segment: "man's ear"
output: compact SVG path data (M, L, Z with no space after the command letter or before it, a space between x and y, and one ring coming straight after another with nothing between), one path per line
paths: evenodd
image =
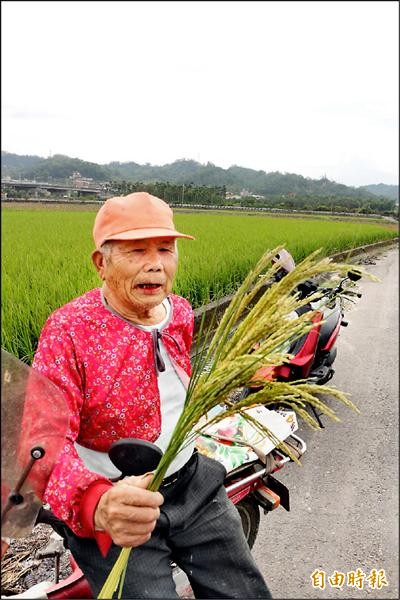
M105 262L105 258L103 254L98 250L94 250L91 257L94 265L101 279L104 280L105 278L104 272Z

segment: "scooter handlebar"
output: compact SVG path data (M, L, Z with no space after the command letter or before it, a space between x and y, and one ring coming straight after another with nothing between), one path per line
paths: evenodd
M291 437L297 441L300 447L299 449L299 453L300 451L302 456L305 452L306 452L307 448L306 442L301 438L293 433L292 433L290 437Z

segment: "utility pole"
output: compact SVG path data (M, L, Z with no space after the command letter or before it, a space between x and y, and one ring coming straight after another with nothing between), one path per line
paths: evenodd
M182 186L182 193L181 204L183 204L184 199L185 185L184 183Z

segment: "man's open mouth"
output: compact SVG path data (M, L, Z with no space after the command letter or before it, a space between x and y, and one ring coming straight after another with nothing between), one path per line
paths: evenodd
M156 289L162 286L160 285L162 284L150 283L141 283L143 284L139 284L136 286L142 289Z

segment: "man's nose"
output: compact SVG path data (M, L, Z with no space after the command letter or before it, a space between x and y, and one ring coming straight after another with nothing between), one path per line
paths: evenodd
M154 251L155 252L150 252L147 258L146 264L145 266L145 270L152 271L157 271L162 270L163 266L162 263L161 258L158 252Z

